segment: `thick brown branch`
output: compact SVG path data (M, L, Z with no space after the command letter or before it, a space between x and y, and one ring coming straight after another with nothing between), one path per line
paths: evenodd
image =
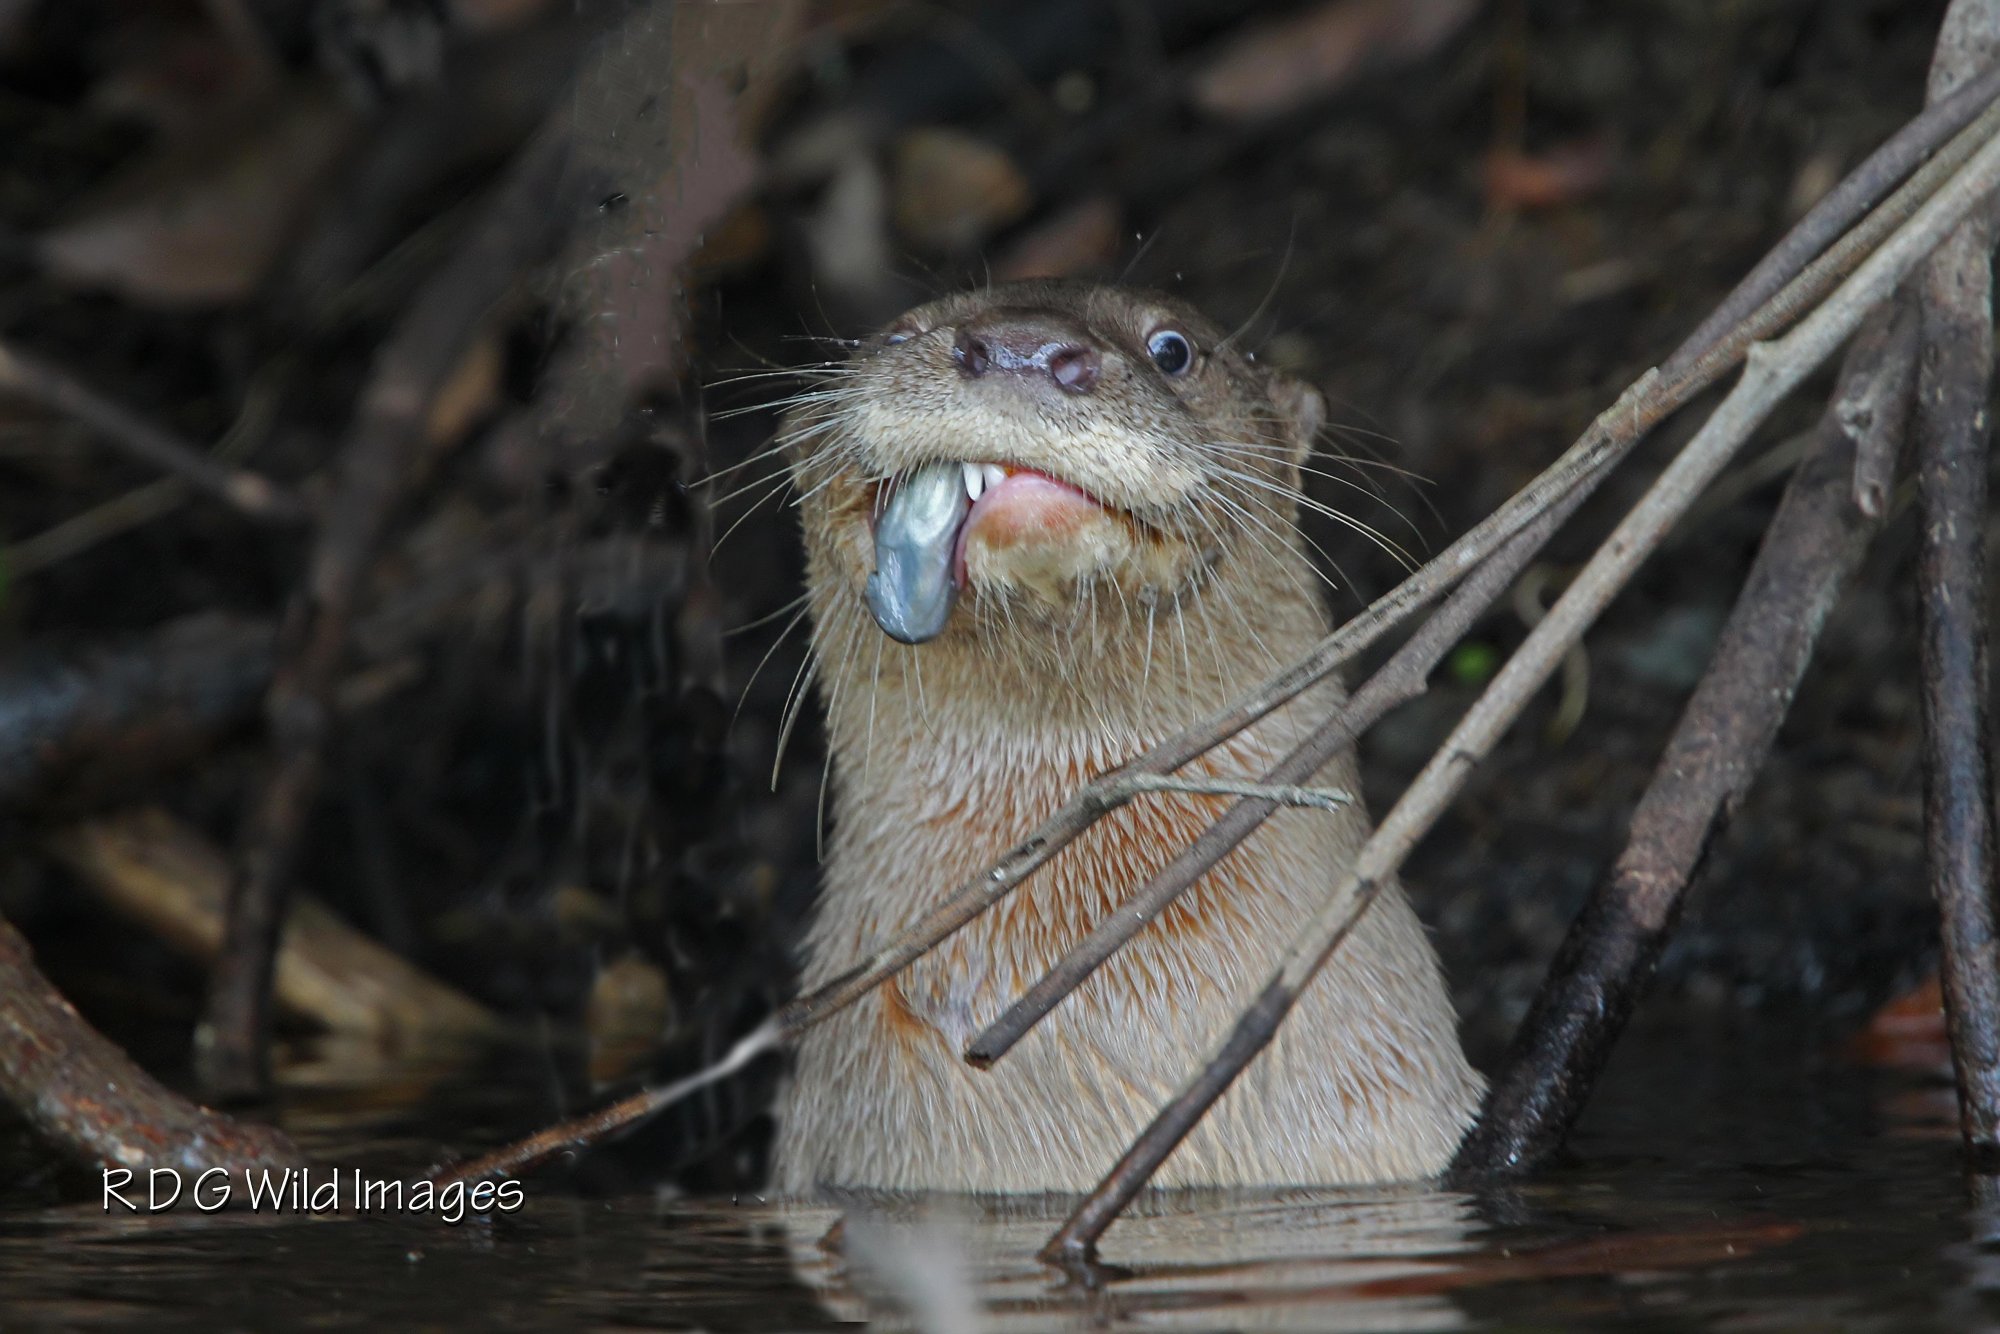
M1917 400L1918 478L1922 517L1920 583L1927 873L1939 906L1943 949L1941 976L1958 1093L1962 1137L1970 1149L1985 1155L2000 1147L2000 960L1996 953L1992 764L1987 712L1988 666L1983 538L1988 496L1988 405L1993 354L1990 210L1964 222L1931 259L1921 282L1922 340ZM1932 72L1932 91L1937 94L2000 52L2000 7L1989 0L1958 0L1947 14Z
M205 615L174 622L142 642L69 654L29 657L0 670L0 807L38 802L94 790L131 772L151 770L203 749L216 735L251 719L271 673L273 632L269 624Z
M1464 1179L1532 1171L1559 1151L1648 979L1706 850L1734 812L1768 753L1824 622L1880 523L1854 505L1853 482L1857 457L1899 453L1914 375L1916 328L1912 312L1879 311L1849 352L1834 400L1816 428L1813 450L1795 473L1705 673L1670 739L1633 816L1626 849L1571 928L1496 1078L1479 1121L1456 1156L1452 1175Z
M0 1094L41 1133L79 1162L129 1170L141 1177L154 1167L195 1174L218 1167L235 1174L257 1168L304 1165L305 1158L286 1136L272 1128L244 1123L192 1103L161 1085L82 1019L34 965L28 945L11 925L0 919Z

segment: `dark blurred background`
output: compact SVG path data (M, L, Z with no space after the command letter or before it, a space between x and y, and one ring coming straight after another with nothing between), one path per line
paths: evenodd
M552 262L532 264L455 360L385 498L345 645L294 885L338 955L356 930L408 969L279 984L283 1096L420 1106L441 1081L505 1086L516 1131L637 1079L691 1069L789 994L791 947L814 893L824 756L810 699L787 721L803 664L797 539L769 442L773 408L848 338L953 285L1052 272L1143 283L1180 292L1336 405L1313 494L1354 522L1314 521L1337 613L1349 615L1511 493L1689 330L1794 218L1917 108L1942 4L1886 0L1315 0L1245 4L1166 0L573 5L564 0L0 0L0 907L86 1016L172 1082L186 1083L228 866L273 762L264 704L316 529L260 515L134 456L134 422L325 508L385 344L538 131L568 134L572 176L600 182ZM1769 768L1712 858L1653 1002L1842 1035L1927 975L1933 927L1921 875L1911 515L1900 510L1831 624ZM1412 862L1406 876L1442 947L1477 1054L1505 1039L1584 892L1603 869L1734 595L1817 400L1810 391L1783 412L1588 640L1587 660L1533 709ZM1617 477L1435 683L1364 744L1371 801L1388 802L1688 425L1676 420ZM725 1187L757 1180L766 1069L616 1157L609 1170ZM507 1032L505 1059L444 1053L490 1026Z

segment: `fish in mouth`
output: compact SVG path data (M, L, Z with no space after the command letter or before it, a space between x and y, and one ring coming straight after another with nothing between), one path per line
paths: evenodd
M797 419L797 470L816 511L842 524L841 565L883 635L910 646L955 637L958 622L1034 622L1059 635L1130 609L1129 625L1144 634L1160 608L1180 609L1224 561L1261 560L1293 580L1299 558L1293 509L1301 463L1324 412L1317 393L1257 369L1212 326L1166 299L1134 299L1107 289L1055 284L1000 289L919 308L867 344Z
M865 599L878 626L895 640L912 645L924 643L942 633L966 580L965 535L983 516L1007 508L1071 510L1079 504L1102 508L1078 487L1044 472L994 463L945 460L921 465L885 487L886 496L873 525L874 568L865 584Z

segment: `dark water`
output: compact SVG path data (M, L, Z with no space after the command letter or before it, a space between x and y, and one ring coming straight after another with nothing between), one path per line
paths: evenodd
M582 1199L553 1180L529 1181L519 1210L448 1225L431 1213L314 1217L266 1210L202 1216L184 1206L146 1219L107 1214L92 1202L0 1213L0 1309L3 1327L816 1329L863 1319L930 1329L1955 1329L2000 1328L2000 1203L1980 1202L1987 1183L1964 1177L1948 1127L1949 1093L1932 1083L1865 1070L1839 1056L1837 1042L1774 1020L1725 1027L1657 1024L1623 1049L1567 1167L1516 1189L1477 1196L1413 1189L1165 1199L1111 1231L1104 1258L1125 1269L1094 1292L1069 1285L1031 1260L1061 1210L1032 1204L1005 1213L954 1203L901 1202L849 1209L836 1243L823 1242L842 1210L652 1196ZM290 1119L321 1161L362 1166L365 1177L436 1158L440 1141L405 1110L376 1110L355 1096L321 1095ZM539 1115L495 1103L490 1093L453 1110L453 1139L502 1134L484 1125Z

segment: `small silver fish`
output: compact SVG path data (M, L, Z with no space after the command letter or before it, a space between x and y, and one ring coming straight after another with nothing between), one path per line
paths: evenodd
M885 633L906 644L921 644L942 633L957 595L954 561L957 538L971 505L959 462L938 462L916 469L896 488L874 527L875 569L866 582L865 595L872 614Z

